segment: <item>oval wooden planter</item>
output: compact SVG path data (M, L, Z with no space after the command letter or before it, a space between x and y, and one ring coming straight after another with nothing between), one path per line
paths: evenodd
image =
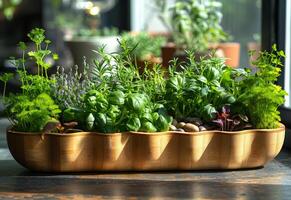
M267 162L275 158L282 148L285 134L285 128L282 124L282 127L277 129L263 129L247 130L236 132L210 131L195 133L167 132L155 133L137 133L133 132L123 133L105 134L86 132L67 134L47 134L42 141L40 134L32 133L24 133L7 130L7 138L9 149L15 160L28 169L36 171L53 172L110 171L151 170L194 170L217 169L233 169L252 168L264 166Z

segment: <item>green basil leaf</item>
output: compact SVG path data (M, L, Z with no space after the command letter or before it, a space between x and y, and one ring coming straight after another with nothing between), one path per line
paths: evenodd
M148 112L141 114L141 119L142 121L146 121L153 122L153 119L152 114L151 114Z
M110 109L108 110L107 114L110 118L115 119L119 116L121 112L118 106L114 105L112 105L108 108Z
M105 114L101 113L97 113L96 115L95 113L95 125L98 131L99 130L104 131L104 127L106 126L107 122L107 118Z
M130 119L129 119L127 123L126 124L127 130L130 131L137 131L139 130L141 126L141 122L140 122L139 118L135 117Z
M152 118L154 122L158 120L159 116L159 113L158 112L154 112L152 115Z
M147 103L147 98L146 96L142 94L134 93L135 94L130 94L128 97L127 102L127 106L134 111L138 112L142 111L145 107Z
M215 115L217 112L215 108L216 107L214 107L210 104L209 104L203 107L203 109L204 119L209 120L215 117Z
M154 125L150 122L145 122L141 124L143 125L142 126L139 131L148 132L156 132L157 130Z
M157 121L156 122L156 126L158 131L168 131L169 129L169 127L172 121L172 118L168 116L160 115Z
M111 93L108 98L109 98L109 103L115 105L123 105L125 100L125 94L121 91L113 91L115 92L111 92Z

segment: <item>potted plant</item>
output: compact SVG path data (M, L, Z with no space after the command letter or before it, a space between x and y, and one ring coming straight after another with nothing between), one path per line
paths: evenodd
M274 46L272 52L262 52L255 63L257 70L253 73L247 69L234 69L226 66L223 59L214 57L204 58L197 61L191 52L187 53L189 62L178 72L179 63L173 62L166 79L160 65L155 65L152 70L145 69L143 74L139 74L138 68L133 61L126 43L121 41L121 54L107 54L102 47L98 52L102 59L95 59L92 73L75 70L66 75L61 67L55 76L47 77L46 70L51 66L43 59L48 55L57 58L47 47L49 43L44 36L44 29L35 29L28 35L36 44L36 50L29 52L28 56L35 60L38 74L34 75L27 74L25 63L25 56L15 61L22 84L22 93L5 97L6 110L13 126L7 130L7 141L11 153L18 162L29 169L50 172L67 172L109 170L157 170L232 169L250 168L262 166L278 154L283 144L285 130L279 119L278 106L283 103L286 92L274 84L279 75L280 59L285 54ZM6 83L10 75L6 74L0 78ZM25 51L25 44L20 42L20 48Z
M247 44L247 48L249 52L252 52L250 58L250 63L252 66L252 62L253 62L258 58L260 50L261 50L261 38L259 34L254 34L253 37L254 41L252 42L248 42Z
M92 59L96 57L96 53L91 50L96 50L103 46L105 46L104 50L108 53L117 52L119 51L118 45L118 39L120 38L119 33L117 28L111 27L113 28L93 29L82 29L75 33L72 38L65 38L65 42L67 46L70 50L72 54L74 62L74 63L80 67L83 66L85 56L88 61L94 60Z
M166 38L163 36L158 36L160 35L153 36L148 33L144 32L139 32L141 33L125 33L123 34L121 39L125 42L128 47L132 49L132 56L136 57L136 62L140 69L140 73L144 71L145 64L149 66L149 67L153 67L154 64L160 64L162 63L161 54L161 48L166 42Z
M172 59L175 52L179 58L179 54L182 60L185 60L184 49L194 49L197 58L208 55L210 50L213 49L217 50L217 57L226 57L226 64L235 67L237 67L239 63L239 53L240 47L238 43L219 43L226 40L229 36L223 30L221 25L222 14L220 10L222 5L219 1L204 1L193 0L189 1L177 1L173 7L168 10L165 2L155 2L160 9L160 18L169 29L172 35L173 42L169 43L165 46L163 48L162 52L164 60L163 62L166 67L170 59Z

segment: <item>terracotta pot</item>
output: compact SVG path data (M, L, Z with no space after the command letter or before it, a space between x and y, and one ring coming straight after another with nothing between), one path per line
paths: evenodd
M248 51L255 51L255 54L254 52L253 56L250 57L250 65L253 66L252 63L254 61L258 58L259 54L260 50L261 52L261 47L260 43L254 42L249 42L247 45Z
M175 58L179 59L178 60L178 62L188 62L187 56L185 51L183 48L179 48L173 43L167 43L166 45L162 47L162 63L163 67L168 68L169 66L169 62ZM209 57L209 56L208 52L195 52L195 59L198 60L202 57Z
M170 38L171 36L172 35L168 32L158 32L154 31L156 32L150 31L152 32L147 32L150 36L155 37L161 37L161 36L166 38ZM143 32L137 31L133 31L129 33L131 34L130 35L136 36L137 35Z
M221 49L223 52L224 56L226 59L225 64L226 62L226 65L230 66L235 68L239 66L240 58L240 44L238 43L219 43L216 48L217 49Z
M139 69L139 72L141 75L144 71L145 65L146 67L146 64L148 69L152 69L153 68L155 64L162 64L162 59L159 57L152 57L146 60L137 60L136 63Z
M169 62L174 58L178 58L178 62L187 62L187 56L185 50L182 48L177 48L175 44L173 43L167 43L166 45L162 47L162 65L167 68L169 66ZM204 57L209 58L210 56L210 51L214 49L216 49L215 56L218 57L224 57L224 52L222 49L218 48L218 45L213 45L211 46L210 46L208 51L204 52L195 52L195 56L194 54L196 60L200 60L201 57Z
M7 130L7 140L10 151L17 162L30 170L52 172L109 171L132 170L180 170L233 169L252 168L264 166L269 161L273 159L280 151L283 145L285 133L285 128L283 125L279 128L275 129L261 129L247 130L235 132L215 131L209 131L190 133L173 132L151 133L142 133L132 132L124 133L102 134L90 132L84 132L68 134L46 134L42 141L41 134L33 133L24 133Z
M174 57L175 53L177 49L176 45L173 43L167 43L166 45L162 47L162 63L163 67L166 67L166 69L169 65L170 59L171 61Z

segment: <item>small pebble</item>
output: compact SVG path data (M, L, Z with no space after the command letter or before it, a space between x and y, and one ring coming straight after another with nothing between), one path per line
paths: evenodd
M199 132L199 127L193 124L189 123L188 123L182 128L187 132Z
M203 126L199 126L199 130L202 131L207 131L207 129Z
M169 127L170 131L176 131L177 129L174 125L170 125L170 129Z
M182 128L187 124L184 122L179 122L176 127L178 128Z
M185 132L185 130L181 128L177 128L179 129L176 129L176 131L183 132Z
M172 124L172 125L177 126L178 123L177 120L173 119Z

